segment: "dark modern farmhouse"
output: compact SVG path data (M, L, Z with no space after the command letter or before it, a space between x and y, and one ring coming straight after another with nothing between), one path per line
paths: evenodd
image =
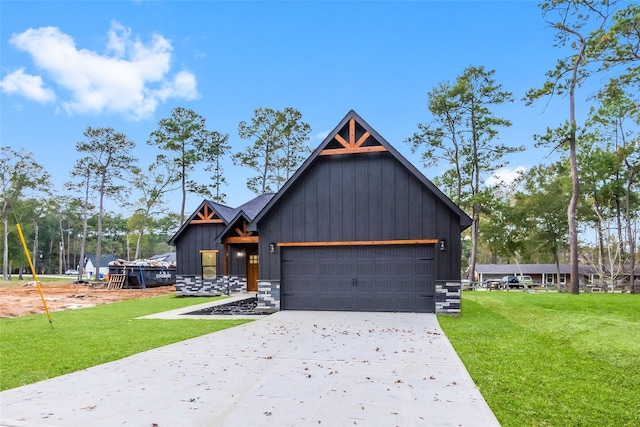
M177 253L177 293L184 295L224 294L257 291L259 308L267 310L324 310L458 313L460 309L461 231L471 225L471 219L437 188L356 113L351 110L277 193L261 195L236 209L205 200L170 240Z

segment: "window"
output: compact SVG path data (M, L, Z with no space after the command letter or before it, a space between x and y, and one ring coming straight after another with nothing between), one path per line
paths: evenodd
M553 278L553 274L547 274L546 277L546 283L549 284L553 284L554 282Z
M207 279L215 279L217 276L217 250L213 251L201 251L202 263L202 278L206 280Z
M559 282L562 284L565 284L566 282L566 275L565 273L561 273L559 278Z
M256 254L250 254L249 257L249 264L258 264L259 262L259 256Z

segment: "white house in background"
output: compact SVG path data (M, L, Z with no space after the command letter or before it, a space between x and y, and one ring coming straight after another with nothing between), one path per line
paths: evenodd
M87 279L94 279L96 274L96 270L97 260L96 255L86 255L85 258L84 277ZM109 263L118 259L112 255L102 255L100 265L100 270L101 278L106 279L107 275L109 272Z

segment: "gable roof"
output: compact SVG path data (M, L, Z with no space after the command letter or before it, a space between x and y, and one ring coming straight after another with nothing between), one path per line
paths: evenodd
M236 224L240 218L245 218L249 225L255 217L273 197L275 193L267 193L258 196L235 209L236 213L235 217L233 219L229 220L226 226L217 236L216 240L220 242L223 236L227 234Z
M389 143L381 136L352 109L328 135L305 161L285 184L256 216L248 229L255 231L258 227L258 223L290 188L293 184L313 163L317 157L321 155L359 153L387 151L408 170L426 187L451 210L459 216L462 229L469 227L472 222L471 218L452 201ZM356 126L361 127L365 132L356 140ZM347 138L342 136L347 130L348 132Z
M205 199L201 203L185 221L169 240L167 243L170 245L175 246L174 242L184 231L189 224L196 218L205 207L210 209L221 218L225 226L235 216L234 209L230 207Z
M118 258L113 255L101 255L101 267L107 267L110 262L117 260L117 259ZM96 265L97 257L95 254L91 255L88 254L84 257L95 267ZM86 262L85 265L86 267Z
M252 221L255 217L264 207L275 195L275 193L267 193L260 195L235 209L236 215L242 211L246 216L249 221Z
M222 235L227 232L229 227L233 226L239 217L245 217L250 223L274 195L274 193L267 193L258 196L251 200L236 208L232 208L228 206L208 200L204 200L182 225L178 230L171 238L168 242L169 245L174 245L175 240L181 235L189 224L195 219L205 206L209 208L221 218L225 227L219 235Z

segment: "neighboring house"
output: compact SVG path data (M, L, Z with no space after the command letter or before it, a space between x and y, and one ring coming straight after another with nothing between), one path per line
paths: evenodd
M502 278L504 276L515 276L526 275L531 276L535 284L552 285L556 285L569 283L571 277L569 264L560 264L559 266L555 264L477 264L475 269L477 282L482 283L488 280L494 280ZM579 283L584 284L591 284L596 282L599 278L595 269L591 266L579 265L579 271L580 275L579 279Z
M96 255L86 255L85 258L84 277L90 279L95 278L97 261ZM109 271L109 263L118 259L112 255L101 255L100 270L101 278L106 278Z
M258 307L268 309L377 311L458 313L460 307L461 231L471 225L471 219L359 116L351 110L276 195L263 195L235 209L205 200L168 243L177 246L177 291L187 294L258 291Z

